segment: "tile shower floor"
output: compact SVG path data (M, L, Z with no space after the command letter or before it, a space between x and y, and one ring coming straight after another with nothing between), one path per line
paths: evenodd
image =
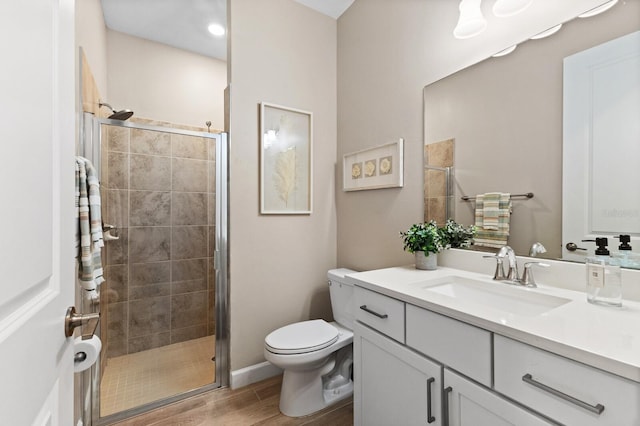
M212 359L215 353L215 340L213 336L201 338L136 353L108 359L101 383L100 402L100 412L102 417L204 386L214 382L215 370L215 365Z

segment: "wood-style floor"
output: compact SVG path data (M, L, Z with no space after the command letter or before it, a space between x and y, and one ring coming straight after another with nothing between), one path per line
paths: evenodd
M152 411L115 424L119 426L174 426L179 425L202 426L213 425L217 426L282 425L353 426L353 407L352 398L347 399L316 414L301 418L291 418L280 414L278 406L282 379L282 375L235 390L225 389L217 389Z

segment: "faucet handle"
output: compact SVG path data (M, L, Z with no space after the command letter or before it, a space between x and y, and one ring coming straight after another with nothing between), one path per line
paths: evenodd
M527 287L531 287L533 288L537 287L533 274L530 268L535 265L546 268L551 265L546 263L540 262L526 262L524 265L524 270L523 275L521 280L521 284Z
M503 257L496 255L486 255L482 257L485 258L492 258L496 260L496 267L494 275L493 280L505 280L506 278L504 271L503 262Z

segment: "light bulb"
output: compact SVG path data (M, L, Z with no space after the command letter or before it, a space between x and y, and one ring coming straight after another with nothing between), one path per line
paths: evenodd
M580 15L577 16L580 18L586 18L591 17L597 15L606 11L612 7L616 4L618 0L612 0L608 2L607 2L588 11Z
M544 38L556 33L558 31L559 31L563 24L559 24L549 29L535 35L530 38L530 39L535 40Z
M498 57L505 56L511 53L516 49L517 45L513 45L491 56L496 57Z
M481 0L461 0L459 7L460 15L458 22L453 33L455 38L462 39L470 38L479 34L485 30L487 26L487 23L483 16L480 8Z
M523 11L530 6L533 0L497 0L493 7L493 12L495 16L500 17L507 17L515 15Z

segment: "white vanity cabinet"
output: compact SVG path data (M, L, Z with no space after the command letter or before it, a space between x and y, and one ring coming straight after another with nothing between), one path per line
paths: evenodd
M355 314L355 319L361 323L365 324L399 342L404 344L405 332L405 303L373 291L357 287L354 290Z
M494 341L494 389L554 420L566 425L595 426L603 425L622 426L640 426L640 384L525 344L495 334Z
M489 426L512 425L533 426L550 425L539 417L512 403L482 386L450 370L451 367L490 388L492 382L491 373L492 336L490 332L356 286L355 295L357 307L366 306L366 310L357 314L358 321L354 326L354 376L355 380L354 413L355 424L367 426L410 425L454 426ZM394 330L394 340L388 338L390 330ZM404 333L406 327L406 346L400 343L405 341Z
M356 322L354 329L354 378L356 388L354 398L354 419L356 425L379 426L401 425L406 426L418 425L442 426L441 405L442 367L388 338Z
M406 345L442 363L448 367L488 387L492 385L492 333L482 329L412 305L406 304Z
M443 401L444 426L492 426L511 425L534 426L551 424L530 412L510 402L488 389L492 387L492 333L488 331L412 305L406 304L406 345L444 364Z
M604 371L509 338L461 320L466 317L453 314L457 319L411 304L411 298L405 301L356 286L354 290L357 322L354 327L354 375L355 379L354 416L356 425L370 426L383 425L499 426L504 425L530 426L549 425L612 426L640 426L640 383Z
M446 418L444 425L449 426L547 426L552 424L524 409L508 401L485 388L445 368L444 372L443 409Z

